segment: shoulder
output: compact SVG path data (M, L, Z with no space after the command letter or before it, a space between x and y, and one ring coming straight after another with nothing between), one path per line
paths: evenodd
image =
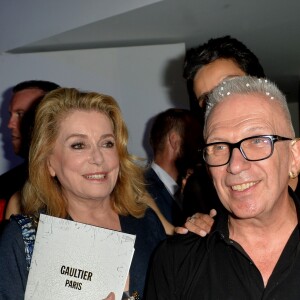
M144 173L145 180L148 181L159 181L157 182L161 181L159 177L154 170L150 167L146 169Z
M202 257L206 254L207 248L206 246L207 238L203 238L193 233L183 234L176 234L165 239L158 248L155 255L157 259L158 257L163 260L167 257L172 259L172 264L174 263L180 265L182 261L190 261L193 265L193 261L197 261L202 255Z
M157 227L162 227L162 225L157 215L153 209L149 207L148 206L143 217L139 218L134 217L130 215L126 216L120 216L122 229L123 229L123 224L124 226L125 231L128 226L129 229L131 225L135 227L137 226L148 227L152 229L156 228Z
M10 254L13 249L21 251L21 248L24 254L24 244L23 240L21 227L19 225L16 219L12 218L4 224L1 233L0 238L1 252L2 252L0 256L2 256L6 251L7 255L9 252Z
M150 226L153 230L154 228L158 229L162 229L164 231L162 224L159 218L154 210L150 207L148 207L145 212L145 214L143 218L141 218L141 220L145 225Z
M8 237L12 234L21 234L21 229L16 218L13 215L9 220L5 221L4 225L3 223L3 228L1 234L1 240L4 237Z
M36 221L33 221L33 218L23 215L12 215L9 220L5 222L2 229L1 236L1 241L5 240L9 241L18 240L23 240L23 232L27 232L31 230L31 231L35 233L37 224Z
M144 176L145 180L145 186L148 192L155 198L159 195L160 195L166 192L168 193L164 184L157 174L155 172L153 169L151 169L147 171Z
M161 240L165 238L166 237L164 229L162 224L158 217L154 211L154 210L149 207L148 207L145 212L144 216L140 218L136 218L132 216L120 216L122 231L129 233L138 235L151 236L155 238L156 239Z
M17 191L21 189L26 180L27 176L27 165L24 163L12 169L1 175L0 176L0 187L1 185L0 194L0 198L5 198L3 199L9 200L12 195Z
M24 299L24 291L26 284L28 273L28 266L26 258L25 247L24 240L23 240L21 228L17 221L12 217L5 225L2 232L0 236L0 264L1 268L0 277L0 294L6 299Z
M174 290L186 286L186 282L194 277L190 275L200 268L203 263L207 262L207 249L205 245L206 239L189 232L187 235L176 235L169 237L160 244L156 250L153 257L150 275L150 282L156 281L156 285L160 286L163 288L169 285L173 286ZM163 285L159 282L163 282Z
M152 227L150 228L156 229L154 228L164 231L163 226L159 218L156 213L152 208L148 207L145 212L145 214L143 218L145 223L146 224L150 226Z
M177 248L180 250L187 249L188 251L195 247L195 246L200 244L204 244L206 240L206 238L204 238L191 232L190 232L186 234L176 234L167 238L165 242L165 247L170 248Z
M27 169L28 168L26 163L23 163L15 167L0 175L0 181L6 182L11 179L12 179L16 176L18 177L25 178ZM11 185L11 182L10 183Z
M147 180L149 178L157 177L156 173L154 171L151 167L147 167L149 168L145 169L144 176Z

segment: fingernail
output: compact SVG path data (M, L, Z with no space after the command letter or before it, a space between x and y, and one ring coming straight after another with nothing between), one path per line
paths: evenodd
M205 237L207 234L208 233L202 230L201 229L199 233L201 237Z

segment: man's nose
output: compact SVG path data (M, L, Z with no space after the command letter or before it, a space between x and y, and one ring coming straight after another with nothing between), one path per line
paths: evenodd
M237 147L233 149L232 152L228 165L228 171L233 174L236 174L246 169L250 166L250 162L244 158L243 154L242 154L240 149Z
M17 122L14 116L12 114L9 119L8 125L7 125L9 129L13 129L17 127Z

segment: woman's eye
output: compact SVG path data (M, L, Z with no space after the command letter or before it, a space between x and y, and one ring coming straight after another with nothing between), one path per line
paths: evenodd
M115 144L113 141L108 141L106 142L102 145L106 148L113 148Z
M84 147L84 143L75 143L71 145L71 148L74 149L83 149Z

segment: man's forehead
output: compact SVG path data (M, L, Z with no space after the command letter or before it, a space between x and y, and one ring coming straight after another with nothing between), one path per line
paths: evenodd
M20 97L20 96L24 97L26 96L31 97L29 96L35 97L37 95L42 95L46 93L42 90L38 88L27 88L22 90L21 90L14 93L13 93L12 97L17 97L15 96Z
M282 114L282 109L278 101L274 100L270 100L267 96L257 93L245 94L240 94L232 93L228 96L225 96L220 102L215 105L213 111L216 111L220 113L220 117L221 119L225 113L228 118L232 117L231 116L235 117L237 115L242 115L246 116L251 113L265 114L270 117L270 113L277 113Z
M13 94L10 104L10 109L13 110L25 110L30 107L30 105L46 93L42 90L34 88L29 88L31 89L27 89L20 91L19 91Z
M207 129L210 128L208 132L217 127L220 128L233 128L236 130L244 130L248 126L259 128L264 128L272 132L267 133L278 134L287 128L288 126L281 107L277 101L269 101L266 96L258 94L242 94L244 95L234 94L228 97L225 97L223 101L217 104L212 110L207 120Z
M245 73L238 65L234 60L230 59L226 59L220 58L204 66L198 70L194 79L194 92L198 98L201 94L209 92L215 87L223 80L229 76L239 76L246 75Z

